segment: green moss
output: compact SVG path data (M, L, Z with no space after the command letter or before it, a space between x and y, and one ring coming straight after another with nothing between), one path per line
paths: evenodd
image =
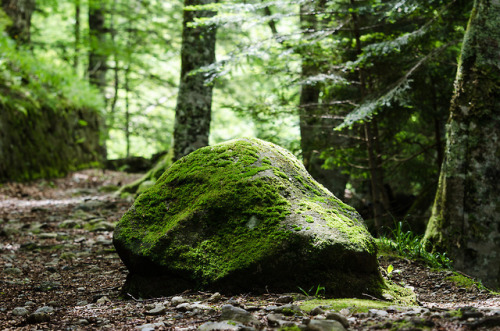
M417 306L416 295L409 289L403 288L395 284L386 281L383 291L384 295L389 295L394 299L390 301L386 301L362 299L355 298L339 299L317 299L306 301L300 304L300 308L305 311L309 311L318 306L328 306L337 311L346 308L352 308L351 313L360 312L366 312L370 309L383 309L393 305L406 306Z
M268 177L252 178L261 172L273 168L269 164L259 165L258 148L250 142L242 142L237 145L222 145L197 151L196 160L185 158L174 164L158 181L156 185L137 198L133 209L126 214L122 220L123 225L121 235L133 240L140 238L145 243L141 249L145 255L151 253L159 260L168 260L168 256L180 256L182 261L191 261L191 271L204 278L216 280L226 275L229 271L249 265L269 252L274 251L276 243L287 237L288 233L279 227L279 223L289 212L289 204L278 192L285 187L278 181ZM194 215L199 218L200 226L219 229L210 239L200 242L193 242L190 238L178 236L176 245L171 245L163 257L161 252L151 252L157 243L165 239L166 234L177 232L178 223ZM132 224L140 220L144 233L137 233ZM247 225L253 219L257 226ZM173 267L185 268L184 264Z
M232 277L246 278L249 273L261 273L259 265L271 262L283 270L292 261L316 268L315 264L321 264L321 271L299 276L305 285L324 280L332 294L343 295L361 290L379 295L381 278L376 265L374 241L362 225L359 215L310 178L305 170L291 154L275 145L256 139L241 139L200 149L177 161L151 187L138 197L133 206L123 217L114 232L114 241L118 252L127 265L135 266L135 256L143 256L160 271L188 283L190 287L207 287ZM271 274L275 286L289 289L297 287L296 279L282 279L275 269ZM331 261L335 268L324 270L325 260ZM311 186L316 189L307 189L303 184ZM353 259L345 259L350 253ZM297 216L303 210L305 215Z
M307 215L305 218L306 222L309 223L314 223L314 220L312 216Z
M318 306L327 306L334 310L338 311L345 308L351 308L353 313L360 312L368 312L369 309L383 309L388 307L394 305L392 302L380 301L363 299L349 298L347 299L318 299L306 301L300 304L300 308L305 311L308 312Z

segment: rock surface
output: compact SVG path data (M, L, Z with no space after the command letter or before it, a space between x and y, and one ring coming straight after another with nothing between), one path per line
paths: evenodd
M140 195L132 207L123 217L115 229L113 241L117 251L130 272L123 292L143 297L152 297L177 293L194 288L215 289L226 292L257 291L289 291L301 286L324 285L330 295L345 296L367 294L379 296L383 282L379 272L374 241L364 226L358 212L344 204L310 177L302 165L293 155L281 147L256 139L240 139L200 149L174 163L160 178L154 186Z

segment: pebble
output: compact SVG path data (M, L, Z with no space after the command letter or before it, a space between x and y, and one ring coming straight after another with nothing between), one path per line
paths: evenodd
M207 331L226 330L240 330L240 328L244 326L232 323L231 323L224 321L220 322L207 322L201 325L198 329L198 331Z
M158 322L156 323L150 323L141 325L136 327L135 329L143 331L152 331L156 329L154 328L160 328L165 326L166 325L162 322Z
M388 316L388 312L384 310L374 309L370 309L369 312L372 316L379 317L386 317Z
M106 296L103 296L95 301L97 302L95 303L100 304L105 304L109 302L113 302Z
M282 325L282 320L284 317L284 315L280 314L269 314L266 316L268 323L268 325L271 327L277 327Z
M12 310L12 314L16 316L24 316L29 314L29 312L26 308L22 307L17 307Z
M217 293L212 294L210 298L208 300L209 302L213 302L215 303L221 301L222 297L222 296L219 292L215 292Z
M176 306L182 303L185 303L187 300L180 296L174 296L171 300L172 305Z
M49 306L44 306L40 308L39 308L35 311L35 315L37 313L44 313L49 314L53 312L54 312L54 308Z
M318 306L314 308L310 311L310 315L315 316L325 314L325 311L319 306Z
M53 239L57 238L58 234L56 233L42 233L37 236L41 239Z
M344 315L334 312L328 312L326 315L326 319L329 320L334 320L339 322L344 326L342 327L347 328L349 327L349 323L347 319Z
M293 297L289 295L285 295L277 298L276 301L278 303L284 304L291 303L294 301Z
M241 308L226 304L222 308L221 320L231 320L245 324L261 325L261 323L257 318L247 311Z
M308 330L315 331L342 331L346 330L342 324L340 322L332 320L322 320L312 319L307 325L306 331L310 331Z
M3 273L7 275L15 276L19 276L23 274L22 270L18 268L12 267L11 267L3 270Z
M162 305L157 305L156 307L152 309L145 312L145 315L155 316L157 315L161 315L165 313L166 309L166 307Z
M275 310L277 312L282 313L289 316L297 314L300 315L304 314L303 313L299 306L292 304L288 304L284 305Z

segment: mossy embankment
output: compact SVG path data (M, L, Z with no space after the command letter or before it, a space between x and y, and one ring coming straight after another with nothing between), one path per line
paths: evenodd
M98 92L76 77L68 67L54 64L50 60L35 57L32 53L18 49L8 37L0 34L0 181L19 181L50 177L61 176L72 170L98 165L104 155L101 139L101 122L100 113L104 106L102 99Z

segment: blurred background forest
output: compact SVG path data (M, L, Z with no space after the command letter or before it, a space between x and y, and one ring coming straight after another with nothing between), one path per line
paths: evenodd
M204 132L210 144L241 137L257 137L283 146L301 158L309 172L340 198L349 202L378 228L406 218L413 231L423 233L435 195L441 163L444 157L445 133L460 49L472 5L472 1L340 0L294 0L210 1L102 0L3 0L0 21L0 90L0 106L11 111L4 112L4 145L7 139L6 122L21 118L46 139L44 132L57 132L57 125L51 124L42 130L42 121L62 123L75 112L79 115L64 125L72 131L70 139L62 133L57 138L83 148L62 163L81 158L68 168L16 174L5 168L0 172L2 180L29 179L62 173L70 168L97 164L102 158L115 159L138 157L150 158L157 153L170 152L169 158L183 156L174 151L175 116L182 110L182 76L203 81L205 97L187 91L187 102L205 101L203 120L210 128ZM198 33L198 47L194 45L188 30ZM55 119L62 111L67 112L64 121ZM26 144L26 134L18 138ZM33 154L41 150L33 144ZM192 60L199 53L202 61ZM214 55L203 54L212 48ZM10 155L16 151L12 142ZM30 136L33 141L42 139Z

